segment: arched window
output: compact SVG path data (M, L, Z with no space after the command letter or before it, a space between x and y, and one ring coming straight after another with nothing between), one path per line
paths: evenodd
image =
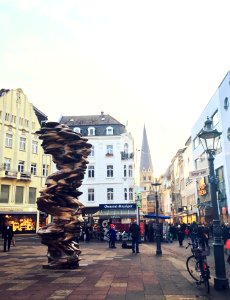
M90 152L89 157L94 157L95 155L95 149L93 145L91 148L91 154Z
M126 142L124 145L124 151L127 155L128 153L128 144Z
M90 136L95 135L95 128L93 127L89 127L88 130L88 134L89 136L92 135Z
M224 106L225 110L228 110L229 104L228 98L226 97L224 101Z
M81 133L81 129L79 127L75 127L74 126L73 131L77 133Z
M113 135L113 128L111 127L107 127L106 130L106 135Z

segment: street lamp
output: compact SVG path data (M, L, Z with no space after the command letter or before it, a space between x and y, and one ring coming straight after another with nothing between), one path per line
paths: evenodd
M215 266L215 270L214 287L216 290L227 289L229 286L228 280L226 277L225 263L224 256L224 246L222 240L222 232L220 224L218 209L217 198L217 182L214 169L214 158L218 145L219 140L222 133L217 131L217 129L213 129L212 125L212 121L207 117L207 119L202 130L198 135L204 149L207 154L209 167L209 177L211 200L212 204L213 224L213 239L214 239L213 243Z
M156 255L162 255L161 244L161 232L159 224L159 220L158 216L159 210L158 193L159 188L161 184L162 183L156 182L155 183L151 183L152 186L154 186L155 192L156 209L156 243L157 247L156 251Z

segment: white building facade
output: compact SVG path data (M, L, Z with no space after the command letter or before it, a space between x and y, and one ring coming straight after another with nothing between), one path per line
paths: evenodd
M91 153L88 158L89 163L86 172L82 185L79 189L83 194L78 198L85 206L84 210L88 216L98 211L100 219L112 219L112 223L115 218L117 222L122 219L136 217L135 191L134 149L134 143L132 135L126 131L125 126L109 115L105 115L103 112L99 115L89 116L63 116L59 122L67 125L75 131L80 132L92 145Z
M192 128L193 157L194 165L194 170L198 170L204 168L208 168L207 156L202 147L197 136L203 127L208 116L212 120L213 128L221 132L222 132L220 146L215 157L214 164L216 175L218 179L218 204L221 221L229 221L230 203L230 110L229 106L230 96L230 72L228 72L218 88L201 114L199 118ZM197 189L197 195L199 207L200 222L208 222L212 220L212 211L208 178L207 176L198 180Z

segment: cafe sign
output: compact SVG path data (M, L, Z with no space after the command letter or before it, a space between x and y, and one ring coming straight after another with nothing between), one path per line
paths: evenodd
M199 196L203 196L207 195L207 185L206 185L204 177L200 179L198 186L198 192Z
M112 210L116 209L123 210L136 209L136 204L99 204L99 210L106 210L110 209Z

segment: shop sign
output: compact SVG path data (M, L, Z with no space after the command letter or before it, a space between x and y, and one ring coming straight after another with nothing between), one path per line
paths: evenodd
M112 210L116 209L123 210L132 209L136 209L136 204L99 204L99 210L105 210L112 209Z
M205 180L203 177L199 182L198 188L198 192L199 196L203 196L207 194L207 185L205 184Z
M204 177L209 175L209 171L208 168L204 168L206 169L202 169L198 170L189 172L189 178L194 179L201 177Z
M10 207L1 207L1 211L7 212L5 211L10 212L22 212L22 209L18 208Z

